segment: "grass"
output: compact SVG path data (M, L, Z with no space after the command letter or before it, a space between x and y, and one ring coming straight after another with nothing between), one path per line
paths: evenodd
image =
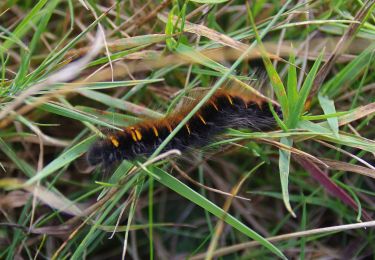
M77 259L94 257L140 259L208 259L219 257L226 259L295 258L308 259L321 257L342 258L365 258L374 252L374 202L375 152L374 131L375 99L374 57L375 17L373 1L253 1L249 4L239 1L102 1L41 0L37 1L9 1L0 4L0 167L3 172L0 181L0 259L26 258ZM231 129L217 141L201 149L182 154L175 150L162 154L162 148L218 88L230 84L235 84L281 105L284 119L277 118L281 130L265 133ZM184 98L199 88L209 89L193 110L188 114L150 158L137 162L123 162L114 169L96 169L88 174L83 155L105 128L117 129L131 125L145 117L157 118L175 110Z

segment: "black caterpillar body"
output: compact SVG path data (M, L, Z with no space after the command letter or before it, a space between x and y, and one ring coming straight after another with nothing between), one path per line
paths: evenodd
M184 126L165 147L163 151L174 149L183 151L188 148L205 146L215 137L229 128L246 128L260 131L271 130L277 127L277 124L267 102L259 98L241 96L226 90L218 90L199 110ZM150 156L172 131L191 110L197 103L192 103L191 105L176 113L162 119L148 120L126 128L122 131L112 132L103 139L99 140L91 146L87 154L87 161L91 166L100 165L109 166L122 160L133 160L145 156ZM279 106L273 105L274 109L280 118L282 118L282 114Z

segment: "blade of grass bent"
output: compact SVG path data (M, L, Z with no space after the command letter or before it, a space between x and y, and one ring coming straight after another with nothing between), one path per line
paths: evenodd
M325 115L333 114L336 113L335 105L334 104L333 100L330 99L326 96L324 96L319 93L318 95L318 99L321 106L323 110ZM327 118L328 125L336 136L337 137L339 136L339 132L338 119L337 117L329 117L331 118Z

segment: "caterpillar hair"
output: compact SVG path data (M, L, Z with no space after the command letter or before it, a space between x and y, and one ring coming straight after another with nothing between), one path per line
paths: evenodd
M164 148L164 151L175 149L182 151L194 147L201 147L209 143L214 137L223 132L228 128L244 128L261 131L274 129L277 125L267 101L260 97L252 95L251 96L231 90L223 89L219 89L190 119L184 126ZM92 166L100 165L109 166L116 162L123 160L134 160L143 156L150 156L172 131L191 110L196 105L198 101L194 101L187 106L179 111L160 119L149 120L145 120L132 126L126 127L123 131L109 132L104 139L99 140L91 146L87 154L87 161ZM273 108L280 118L282 117L281 109L277 105L273 104Z

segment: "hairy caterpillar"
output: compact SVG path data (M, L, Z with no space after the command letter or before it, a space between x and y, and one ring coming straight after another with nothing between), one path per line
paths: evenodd
M163 151L177 149L182 151L192 147L204 146L216 136L224 131L228 128L246 128L256 130L273 130L277 125L267 102L259 97L251 96L225 89L220 89L212 96L184 126L168 144ZM125 160L133 160L142 156L150 156L179 123L191 110L198 102L197 100L178 112L161 119L145 120L139 123L125 128L124 131L118 131L107 134L105 139L98 140L89 150L87 154L87 161L92 166L101 164L108 166L117 161ZM274 109L280 118L282 116L279 106L273 105Z

